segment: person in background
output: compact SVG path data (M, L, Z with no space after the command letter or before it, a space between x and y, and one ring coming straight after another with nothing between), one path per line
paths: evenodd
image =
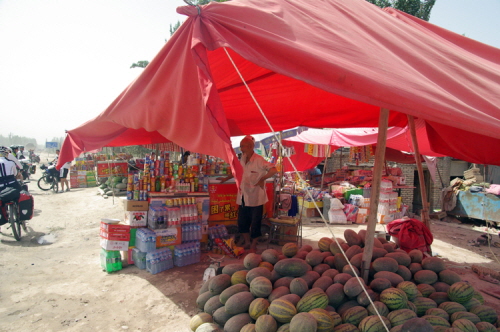
M17 159L13 153L11 148L7 148L6 146L7 151L8 149L8 154L7 159L14 162L19 170L23 169L22 168L22 166L18 159Z
M185 151L181 159L181 163L183 164L187 164L188 158L190 155L190 151L186 151L186 153Z
M261 224L263 213L263 208L268 199L265 188L265 181L275 175L277 171L273 164L269 163L261 156L254 152L255 139L251 136L245 136L240 143L240 148L242 156L240 161L243 168L243 175L237 197L237 204L239 205L238 216L238 229L245 241L244 247L252 252L256 252L258 239L261 235ZM234 176L230 175L224 178L219 178L222 184Z
M22 188L20 184L16 179L17 173L18 175L18 170L15 162L8 159L9 152L8 148L4 146L0 146L0 191L8 187L20 190L21 192Z
M54 160L51 162L55 165L57 164L60 152L60 150L56 150L56 156Z
M59 173L59 181L61 186L61 190L59 192L61 193L70 191L69 184L67 178L68 173L71 166L71 162L67 162L60 168ZM66 191L64 188L66 184Z
M19 151L18 149L17 156L18 160L25 159L26 157L24 155L24 146L20 145L22 146L19 146Z

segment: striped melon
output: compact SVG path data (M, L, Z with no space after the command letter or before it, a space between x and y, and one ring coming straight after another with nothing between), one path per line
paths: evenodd
M231 277L231 284L233 285L240 284L244 284L248 285L247 281L246 280L246 276L248 272L248 270L241 270L233 273Z
M477 306L482 304L475 298L473 298L468 301L462 304L466 309L467 310L469 311L472 307Z
M242 270L246 270L246 268L243 264L237 263L233 263L235 264L229 264L223 267L222 272L223 274L227 274L231 276L236 272Z
M475 290L473 297L474 298L478 300L481 304L484 304L484 299L482 295L479 291Z
M315 308L308 312L312 315L313 315L317 322L317 331L320 332L328 332L333 330L334 326L334 322L332 318L326 310L318 308Z
M270 271L271 272L272 272L274 268L273 264L272 264L268 262L262 261L264 262L259 263L259 266L257 267L263 267Z
M246 255L243 261L243 263L246 268L246 269L250 270L259 266L259 265L262 261L262 258L260 254L252 253L250 253Z
M368 316L363 319L358 326L360 332L374 332L385 331L385 327L386 328L390 330L391 329L391 325L389 319L383 316L380 318L377 316ZM385 326L384 328L384 324L385 322Z
M263 251L261 255L262 261L271 263L272 265L276 264L279 260L279 252L274 249L267 249Z
M271 278L271 271L270 271L264 267L256 267L250 270L249 270L246 276L246 280L248 284L251 284L252 280L256 278L257 277L264 277L270 280Z
M457 328L464 332L476 332L478 331L474 323L469 320L464 318L465 319L458 319L453 322L452 325L453 328Z
M290 332L290 323L289 323L282 325L278 328L277 332Z
M270 315L261 315L263 316L259 316L255 323L255 331L258 332L276 332L278 328L278 325L275 319Z
M493 324L497 323L497 315L495 309L489 306L485 305L480 305L478 306L472 307L469 312L475 314L479 317L481 321L486 322Z
M282 248L282 252L286 257L290 258L296 255L299 249L296 243L290 242L291 243L286 243Z
M354 300L350 300L343 303L338 307L336 311L340 314L339 315L343 316L344 313L349 309L360 305L359 304L357 301L358 300L352 299Z
M308 312L312 309L317 308L325 309L329 301L328 297L324 291L319 288L313 288L305 294L302 298L297 304L297 312Z
M464 303L468 301L473 297L474 293L474 289L472 286L465 282L457 282L450 286L448 290L448 296L450 299L452 301L460 303Z
M267 299L261 298L255 298L251 303L248 310L250 317L255 320L260 316L266 314L270 305L269 301Z
M328 298L328 302L332 307L336 308L344 301L345 295L343 289L343 285L339 283L335 283L337 284L332 284L325 292Z
M299 313L293 317L290 323L290 332L316 332L317 330L317 322L313 315L310 314L305 312L300 312L302 313Z
M438 316L448 321L450 316L447 312L440 308L431 308L426 311L426 315Z
M401 332L401 330L403 325L401 324L402 325L395 326L391 328L390 332ZM435 330L434 330L434 331L438 332Z
M290 294L290 291L288 287L284 286L280 286L280 287L274 289L268 297L268 300L271 302L288 294Z
M250 304L254 301L254 297L251 292L246 291L242 291L244 292L239 292L233 295L226 301L225 306L226 312L232 315L236 315L242 313L248 312Z
M233 295L240 292L248 292L249 290L248 286L244 284L238 284L231 286L224 290L219 296L220 302L224 304L225 304L228 299Z
M368 314L369 316L373 315L377 315L377 310L378 312L378 314L382 316L386 316L389 314L389 310L385 304L379 301L374 301L373 304L369 304L367 307Z
M202 323L196 330L196 332L223 332L223 331L218 324L212 323Z
M192 317L190 321L190 327L191 331L196 331L196 330L201 324L206 323L211 323L213 322L213 318L211 315L202 312Z
M337 312L333 311L328 311L328 313L332 319L333 323L334 323L334 327L339 325L342 324L342 319L340 315Z
M240 332L243 327L244 326L252 323L252 319L248 313L242 313L232 317L228 320L224 326L224 332Z
M318 242L318 248L323 252L329 251L330 249L330 244L335 241L334 240L330 238L326 237L322 237Z
M426 315L422 316L422 318L428 321L433 327L438 326L450 327L451 326L448 320L444 319L443 317L432 315Z
M368 312L367 311L364 307L360 306L356 306L346 310L342 315L342 319L344 323L349 323L358 326L361 321L366 317L368 316Z
M288 288L290 287L290 285L291 281L295 278L291 277L284 277L280 278L274 282L273 287L276 288L284 286Z
M407 296L410 301L416 298L418 293L418 289L416 285L413 283L409 281L404 281L397 285L397 287L405 292Z
M470 312L454 312L450 317L450 322L452 323L457 320L460 319L467 319L474 323L475 324L479 323L481 321L479 317L475 314Z
M301 297L307 292L309 288L307 283L304 279L300 278L295 278L290 282L290 286L289 286L291 294L295 294Z
M427 310L433 308L437 308L437 306L436 302L429 298L423 297L417 297L411 302L416 306L417 312L417 316L420 317L425 315Z
M464 306L456 302L443 302L437 307L441 309L442 309L448 313L450 315L451 315L456 312L463 311L467 311Z
M272 301L269 307L269 314L278 322L282 323L286 323L290 322L293 317L297 314L297 310L295 306L291 302L281 299L277 299Z
M407 321L413 318L417 317L416 313L409 309L398 309L400 310L395 310L390 312L387 316L390 322L393 327L396 326L404 324Z
M436 291L431 285L427 284L419 284L418 286L417 284L417 289L421 292L423 297L428 297L428 296Z
M388 288L380 293L380 301L386 305L390 310L395 310L405 308L408 301L407 295L403 290L396 288Z
M497 328L493 325L491 323L485 322L481 322L476 324L476 328L478 329L478 332L497 332Z
M273 289L271 281L265 277L259 276L252 280L250 284L250 292L256 297L261 297L265 298L269 296L271 293Z
M287 258L277 262L274 267L277 273L283 276L299 277L303 275L308 271L312 270L311 266L301 259L295 258Z
M241 330L239 331L242 332L256 332L256 329L255 324L248 324L244 326L243 326Z
M345 323L337 326L333 329L333 332L359 332L359 329L354 325L349 323Z
M415 273L413 277L414 277L415 282L418 284L428 284L430 285L438 281L438 276L435 271L427 270L420 270Z

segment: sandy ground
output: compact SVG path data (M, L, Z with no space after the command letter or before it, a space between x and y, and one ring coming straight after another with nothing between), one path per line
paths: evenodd
M176 268L154 275L131 266L112 274L102 272L99 261L99 223L101 218L122 218L123 210L120 198L104 199L96 193L96 188L76 188L61 194L42 191L35 185L40 173L36 173L29 187L35 199L35 216L29 223L29 231L18 243L12 236L11 231L4 224L0 238L0 331L188 331L190 317L198 312L195 301L202 283L202 275L208 265L207 261L181 268ZM500 248L476 247L470 245L469 240L475 240L480 234L469 225L432 221L432 227L435 237L433 251L449 260L449 266L482 291L487 303L500 311L500 286L481 280L469 269L473 263L500 271L500 264L494 260L500 256ZM317 239L330 234L326 226L306 219L303 229L304 242L316 246ZM335 226L330 227L336 236L342 236L346 228L363 229L366 225ZM223 265L234 262L226 258ZM48 243L39 244L44 238ZM493 241L500 241L496 235Z

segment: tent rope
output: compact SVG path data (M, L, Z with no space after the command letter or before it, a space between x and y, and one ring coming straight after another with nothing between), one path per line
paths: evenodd
M390 331L375 305L374 304L366 288L363 280L356 272L355 268L347 257L343 249L334 234L329 224L324 217L323 213L319 208L310 191L308 188L307 184L299 175L299 173L295 165L291 159L290 156L286 156L298 178L302 183L309 197L313 203L315 207L319 213L324 223L327 227L341 252L346 259L347 262L362 288L373 308L386 330L388 332ZM269 128L279 145L281 150L283 147L281 140L278 139L278 136L255 97L253 93L247 84L246 80L243 77L226 48L227 47L223 47L224 50L230 61L248 92L267 124Z

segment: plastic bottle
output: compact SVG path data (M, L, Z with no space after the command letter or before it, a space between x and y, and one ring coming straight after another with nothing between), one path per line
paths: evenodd
M207 175L205 175L203 179L203 192L208 192L209 183L209 179Z

